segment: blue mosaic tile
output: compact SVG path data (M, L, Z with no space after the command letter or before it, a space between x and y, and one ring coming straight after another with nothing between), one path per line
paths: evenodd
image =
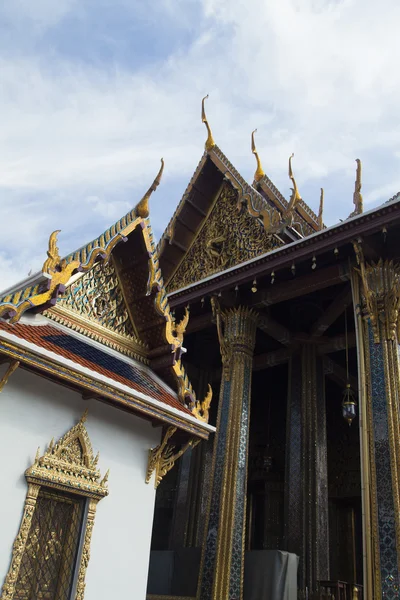
M234 528L232 539L232 553L230 577L230 600L235 600L242 597L242 574L244 555L243 538L245 523L245 502L247 491L247 455L249 428L250 406L251 372L251 365L247 364L245 367L241 418L240 429L240 442L237 466L237 479L235 505Z
M207 528L206 548L205 546L203 569L201 576L201 600L211 600L216 552L217 537L219 524L220 502L226 440L228 426L229 406L231 383L224 380L223 387L221 412L216 449L216 458L212 490L209 520Z
M383 350L381 344L374 344L372 328L369 323L369 338L371 385L371 394L373 421L374 443L377 490L379 542L382 591L382 597L391 600L399 599L399 577L397 559L394 504L393 497L388 424Z
M136 384L143 386L153 393L160 394L160 388L156 387L150 378L142 370L131 365L103 351L72 336L66 335L47 335L42 338L76 356L78 356L95 364L119 376L123 377Z

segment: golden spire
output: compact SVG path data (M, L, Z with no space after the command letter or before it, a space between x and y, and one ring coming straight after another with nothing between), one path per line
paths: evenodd
M292 153L292 154L289 158L289 177L292 181L293 185L291 198L290 198L288 210L292 211L296 206L302 199L300 194L293 174L292 167L292 158L294 157L294 153Z
M256 128L252 133L251 136L251 146L252 152L255 156L256 157L257 167L254 175L254 179L256 182L260 181L265 174L263 170L257 149L256 150L254 135L257 130Z
M212 135L211 129L208 122L205 112L204 101L209 98L208 93L202 100L202 115L201 113L202 122L205 123L207 129L208 135L205 145L206 152L207 151L209 151L216 145Z
M362 186L361 181L362 167L360 159L356 159L357 166L356 175L355 188L353 196L354 210L353 215L360 214L363 212L363 199L361 193L361 188Z
M320 203L319 207L318 220L318 225L320 230L324 229L323 228L323 218L324 198L324 192L323 188L321 188Z
M164 168L164 161L161 157L161 166L159 171L157 175L152 184L141 200L136 207L136 213L138 217L147 218L149 215L149 200L151 195L156 189L160 183L162 175Z

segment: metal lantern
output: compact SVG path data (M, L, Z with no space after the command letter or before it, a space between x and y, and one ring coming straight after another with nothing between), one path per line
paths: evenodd
M349 381L349 370L348 347L348 337L347 314L347 305L345 308L345 340L346 362L346 376L347 382L346 387L343 393L342 406L342 416L351 427L352 422L356 416L356 404L354 391L351 388Z
M344 419L348 422L349 426L351 426L353 420L356 416L356 408L357 404L356 404L354 391L351 388L349 383L347 383L346 387L343 393L342 408L342 414Z

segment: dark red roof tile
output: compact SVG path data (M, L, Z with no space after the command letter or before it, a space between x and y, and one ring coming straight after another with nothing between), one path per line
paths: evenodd
M153 377L151 373L101 350L82 339L72 336L50 325L30 325L19 323L12 325L5 322L0 322L0 329L83 366L129 387L134 391L138 391L179 410L184 413L191 415L192 413L184 406Z

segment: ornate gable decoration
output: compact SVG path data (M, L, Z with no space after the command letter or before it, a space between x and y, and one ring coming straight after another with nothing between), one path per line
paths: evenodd
M244 209L238 210L237 203L237 191L233 189L229 182L225 182L218 198L205 221L194 242L168 283L168 291L180 289L202 279L268 252L281 245L275 236L267 235L262 224L251 216Z
M77 493L94 498L101 499L108 494L107 482L108 478L108 471L102 480L97 466L99 455L94 456L90 440L84 424L87 417L87 410L78 423L74 426L55 444L53 438L44 454L40 458L40 449L38 449L34 464L26 470L25 475L29 483L54 487L66 491Z
M57 308L65 308L72 311L81 317L106 328L122 336L138 341L132 325L129 316L114 268L111 263L97 263L92 270L70 285L64 294L58 299Z

